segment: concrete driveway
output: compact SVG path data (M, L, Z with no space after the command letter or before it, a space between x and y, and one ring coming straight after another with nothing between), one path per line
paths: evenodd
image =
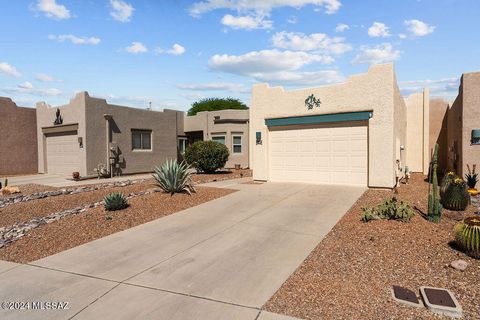
M225 181L208 185L234 188L240 191L221 198L189 209L34 262L23 266L0 261L0 301L69 301L69 310L26 310L20 311L0 310L1 319L178 319L235 319L286 320L292 318L261 311L262 307L365 190L355 187L268 183L257 185Z

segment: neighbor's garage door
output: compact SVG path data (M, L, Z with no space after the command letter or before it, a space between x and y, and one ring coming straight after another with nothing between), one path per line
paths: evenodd
M79 145L77 135L77 131L73 131L67 132L49 134L46 135L47 163L47 172L51 174L63 174L70 175L74 172L79 172L80 167L79 162Z
M323 125L303 127L299 126L278 128L270 128L269 136L270 146L270 181L301 182L325 184L367 185L368 159L367 126L366 122L348 123Z

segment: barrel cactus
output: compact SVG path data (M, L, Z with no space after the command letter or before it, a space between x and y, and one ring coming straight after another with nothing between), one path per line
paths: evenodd
M115 192L107 195L104 199L104 207L106 211L111 211L120 210L125 208L128 207L128 202L126 197L123 193Z
M443 203L444 207L447 209L455 211L465 211L468 205L469 201L469 194L467 191L466 184L464 180L460 178L456 178L450 185L446 191Z
M469 217L466 218L455 226L455 239L458 246L467 254L477 259L480 259L480 217Z
M442 202L445 197L445 194L448 188L453 181L457 178L455 173L453 172L448 172L443 178L440 185L440 196L442 200Z

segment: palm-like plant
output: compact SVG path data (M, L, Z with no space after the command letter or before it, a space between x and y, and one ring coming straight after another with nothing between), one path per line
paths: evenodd
M156 181L156 185L166 192L170 193L172 195L175 193L180 193L185 192L191 195L191 193L195 191L189 170L190 168L187 164L183 162L179 164L176 160L168 160L160 167L156 167L153 176Z
M468 171L469 172L465 175L467 182L467 184L470 189L475 189L475 187L478 181L478 173L474 172L476 171L476 166L474 163L473 168L473 170L471 170L469 165L467 165Z

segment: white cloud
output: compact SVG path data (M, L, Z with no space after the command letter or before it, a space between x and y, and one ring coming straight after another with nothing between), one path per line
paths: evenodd
M288 23L293 24L297 24L298 22L298 18L296 16L292 16L288 18L287 21Z
M335 33L336 32L338 33L343 32L347 30L350 29L349 25L341 23L339 25L338 23L335 29Z
M177 87L182 90L203 91L226 91L238 93L246 93L250 92L250 89L241 84L234 83L216 82L212 82L210 83L205 83L197 84L193 83L185 84L178 84Z
M407 29L412 35L420 37L433 33L436 27L434 26L428 25L428 24L424 22L419 20L414 19L412 20L405 20L404 23L407 27Z
M436 96L452 98L455 97L458 92L459 85L460 83L460 79L456 77L449 78L445 78L433 80L429 79L425 80L419 80L407 81L399 82L399 86L403 95L413 94L411 93L419 92L425 88L430 88L430 96Z
M74 35L69 34L67 35L50 35L47 37L51 40L55 40L59 42L62 42L69 41L77 45L98 45L101 41L102 40L96 37L78 37Z
M57 96L62 95L62 91L58 89L54 88L37 88L33 86L33 84L27 81L12 88L4 88L3 91L8 93L21 94L27 94L37 96Z
M284 32L279 32L273 35L271 39L273 45L278 48L303 51L314 51L318 53L339 55L349 51L353 48L344 42L345 39L340 37L335 37L331 38L327 35L322 33L315 33L308 35L301 33L288 32L282 31Z
M18 78L22 76L20 72L13 66L5 62L1 62L0 65L0 73L3 73L13 77Z
M214 55L209 61L209 67L214 70L252 78L256 80L282 84L284 85L315 84L338 82L343 78L337 70L326 70L310 72L299 71L300 68L315 62L322 63L327 63L331 62L331 58L320 55L297 51L281 51L273 50L253 51L240 56L230 55Z
M399 59L401 52L398 50L394 50L393 46L389 43L385 43L371 47L369 46L360 46L360 53L356 56L352 62L355 64L364 64L362 63L375 64L389 62Z
M372 26L368 29L368 35L371 37L386 37L390 36L389 27L387 26L383 23L378 22L374 22Z
M402 33L397 36L401 39L402 39L402 40L407 38L407 35Z
M115 20L122 22L129 22L134 11L135 10L133 6L121 0L110 0L111 9L110 14Z
M172 47L172 48L168 50L164 50L160 48L158 48L154 51L158 54L164 54L177 55L181 55L185 53L186 51L186 50L182 45L175 43Z
M50 18L62 20L63 19L68 19L71 17L70 12L64 5L61 5L56 2L56 0L38 0L37 2L36 9L41 12L43 12L46 16Z
M143 43L139 42L132 42L131 46L126 47L125 50L127 52L135 54L148 52L148 49Z
M43 82L51 82L55 81L54 77L51 76L46 74L37 74L36 78L34 78L38 81Z
M250 15L242 16L237 16L237 17L227 14L222 18L221 23L224 25L233 29L243 29L247 30L260 29L271 29L273 25L273 21L267 20L262 16L259 15L255 16Z
M207 0L203 1L197 2L190 7L189 11L192 16L200 16L205 13L219 9L226 9L235 10L238 12L254 12L263 15L268 15L271 11L273 9L281 7L289 7L300 8L307 5L313 5L318 9L320 8L325 9L326 14L332 14L338 11L341 6L341 2L338 0Z
M160 100L152 97L138 96L127 96L111 94L100 94L94 93L93 96L104 99L109 100L107 101L122 105L136 107L142 109L146 109L149 105L150 101L152 105L152 109L156 110L160 110L164 108L181 109L182 107L179 103L173 100Z
M268 73L289 70L296 70L308 64L315 62L325 63L329 63L332 61L323 56L301 52L270 50L263 50L261 51L253 51L240 56L222 54L224 55L215 55L209 59L209 67L212 69L240 75L250 75L258 73Z
M195 93L182 93L179 95L188 100L195 101L197 101L206 98L206 96L202 94L194 92Z

